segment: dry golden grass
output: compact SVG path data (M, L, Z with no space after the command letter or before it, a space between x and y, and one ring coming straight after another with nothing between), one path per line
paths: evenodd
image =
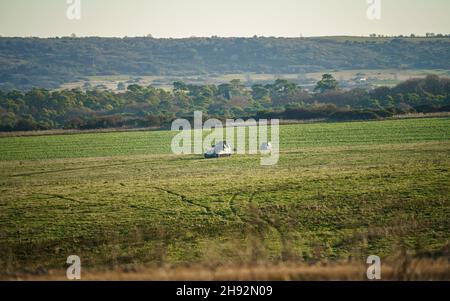
M202 265L178 266L148 267L136 267L130 266L118 268L111 270L96 270L82 269L82 280L131 281L145 280L150 281L225 281L229 280L246 281L260 280L287 281L299 280L304 281L333 281L337 280L346 281L362 281L367 280L366 275L367 266L363 264L354 262L341 262L337 263L318 263L309 265L302 263L259 264L206 266ZM405 280L409 281L430 280L450 280L450 267L448 258L432 259L405 259L382 263L381 270L382 280ZM38 275L26 275L2 276L1 280L26 280L49 281L66 280L65 270L54 270Z

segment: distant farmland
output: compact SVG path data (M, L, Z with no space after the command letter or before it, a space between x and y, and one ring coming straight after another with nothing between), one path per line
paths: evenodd
M376 254L384 260L408 255L414 258L449 259L450 210L450 117L343 123L325 123L281 126L279 165L271 167L259 166L259 156L241 155L215 160L207 160L198 155L175 156L170 153L170 141L175 133L167 131L106 133L0 138L0 277L18 274L45 273L49 270L64 270L67 256L74 253L80 256L84 267L92 269L112 269L138 265L225 264L300 263L354 261L363 264L367 255Z

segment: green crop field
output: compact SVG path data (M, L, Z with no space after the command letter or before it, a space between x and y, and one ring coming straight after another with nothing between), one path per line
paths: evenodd
M208 160L199 155L174 155L170 153L170 142L175 133L168 131L93 133L87 134L0 138L0 274L65 268L67 255L79 254L84 267L107 268L132 264L239 263L266 262L309 262L346 260L375 254L385 259L404 251L415 257L448 257L450 225L450 118L424 118L387 121L285 125L280 127L280 160L276 166L260 166L258 155L242 155Z

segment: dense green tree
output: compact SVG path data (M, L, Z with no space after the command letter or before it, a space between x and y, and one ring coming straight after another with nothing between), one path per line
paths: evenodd
M218 87L218 94L228 100L231 98L231 94L232 88L231 84L227 83L223 83L225 84L220 84Z
M34 88L26 92L14 90L7 92L0 90L0 131L31 130L61 128L75 128L84 129L91 128L120 127L165 126L176 117L192 117L193 110L202 110L206 116L220 118L242 118L253 117L298 119L317 118L325 118L338 120L383 117L412 112L433 112L450 110L450 79L442 77L428 76L425 78L413 79L403 82L392 88L380 87L370 91L359 88L349 90L331 89L318 93L308 93L292 82L282 79L264 85L256 84L249 89L236 80L218 86L175 83L172 91L151 86L141 86L137 84L130 84L127 90L116 93L106 90L93 89L85 91L79 89L50 91L42 88Z
M188 87L184 82L180 81L177 81L173 83L173 90L177 92L188 91Z
M317 91L321 93L332 90L336 90L337 89L338 83L331 74L323 74L321 80L317 82L314 91Z
M125 83L121 82L120 81L117 85L117 88L119 91L126 90L126 86Z

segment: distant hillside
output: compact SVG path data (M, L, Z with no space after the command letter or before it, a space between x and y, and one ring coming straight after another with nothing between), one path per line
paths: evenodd
M87 76L124 74L131 75L180 75L237 73L246 72L269 73L301 73L328 70L404 68L415 69L450 69L450 38L429 39L423 38L358 38L352 37L322 38L200 38L178 39L128 38L94 38L54 38L50 39L30 38L0 38L0 89L27 89L34 87L55 88L64 83L73 81Z

